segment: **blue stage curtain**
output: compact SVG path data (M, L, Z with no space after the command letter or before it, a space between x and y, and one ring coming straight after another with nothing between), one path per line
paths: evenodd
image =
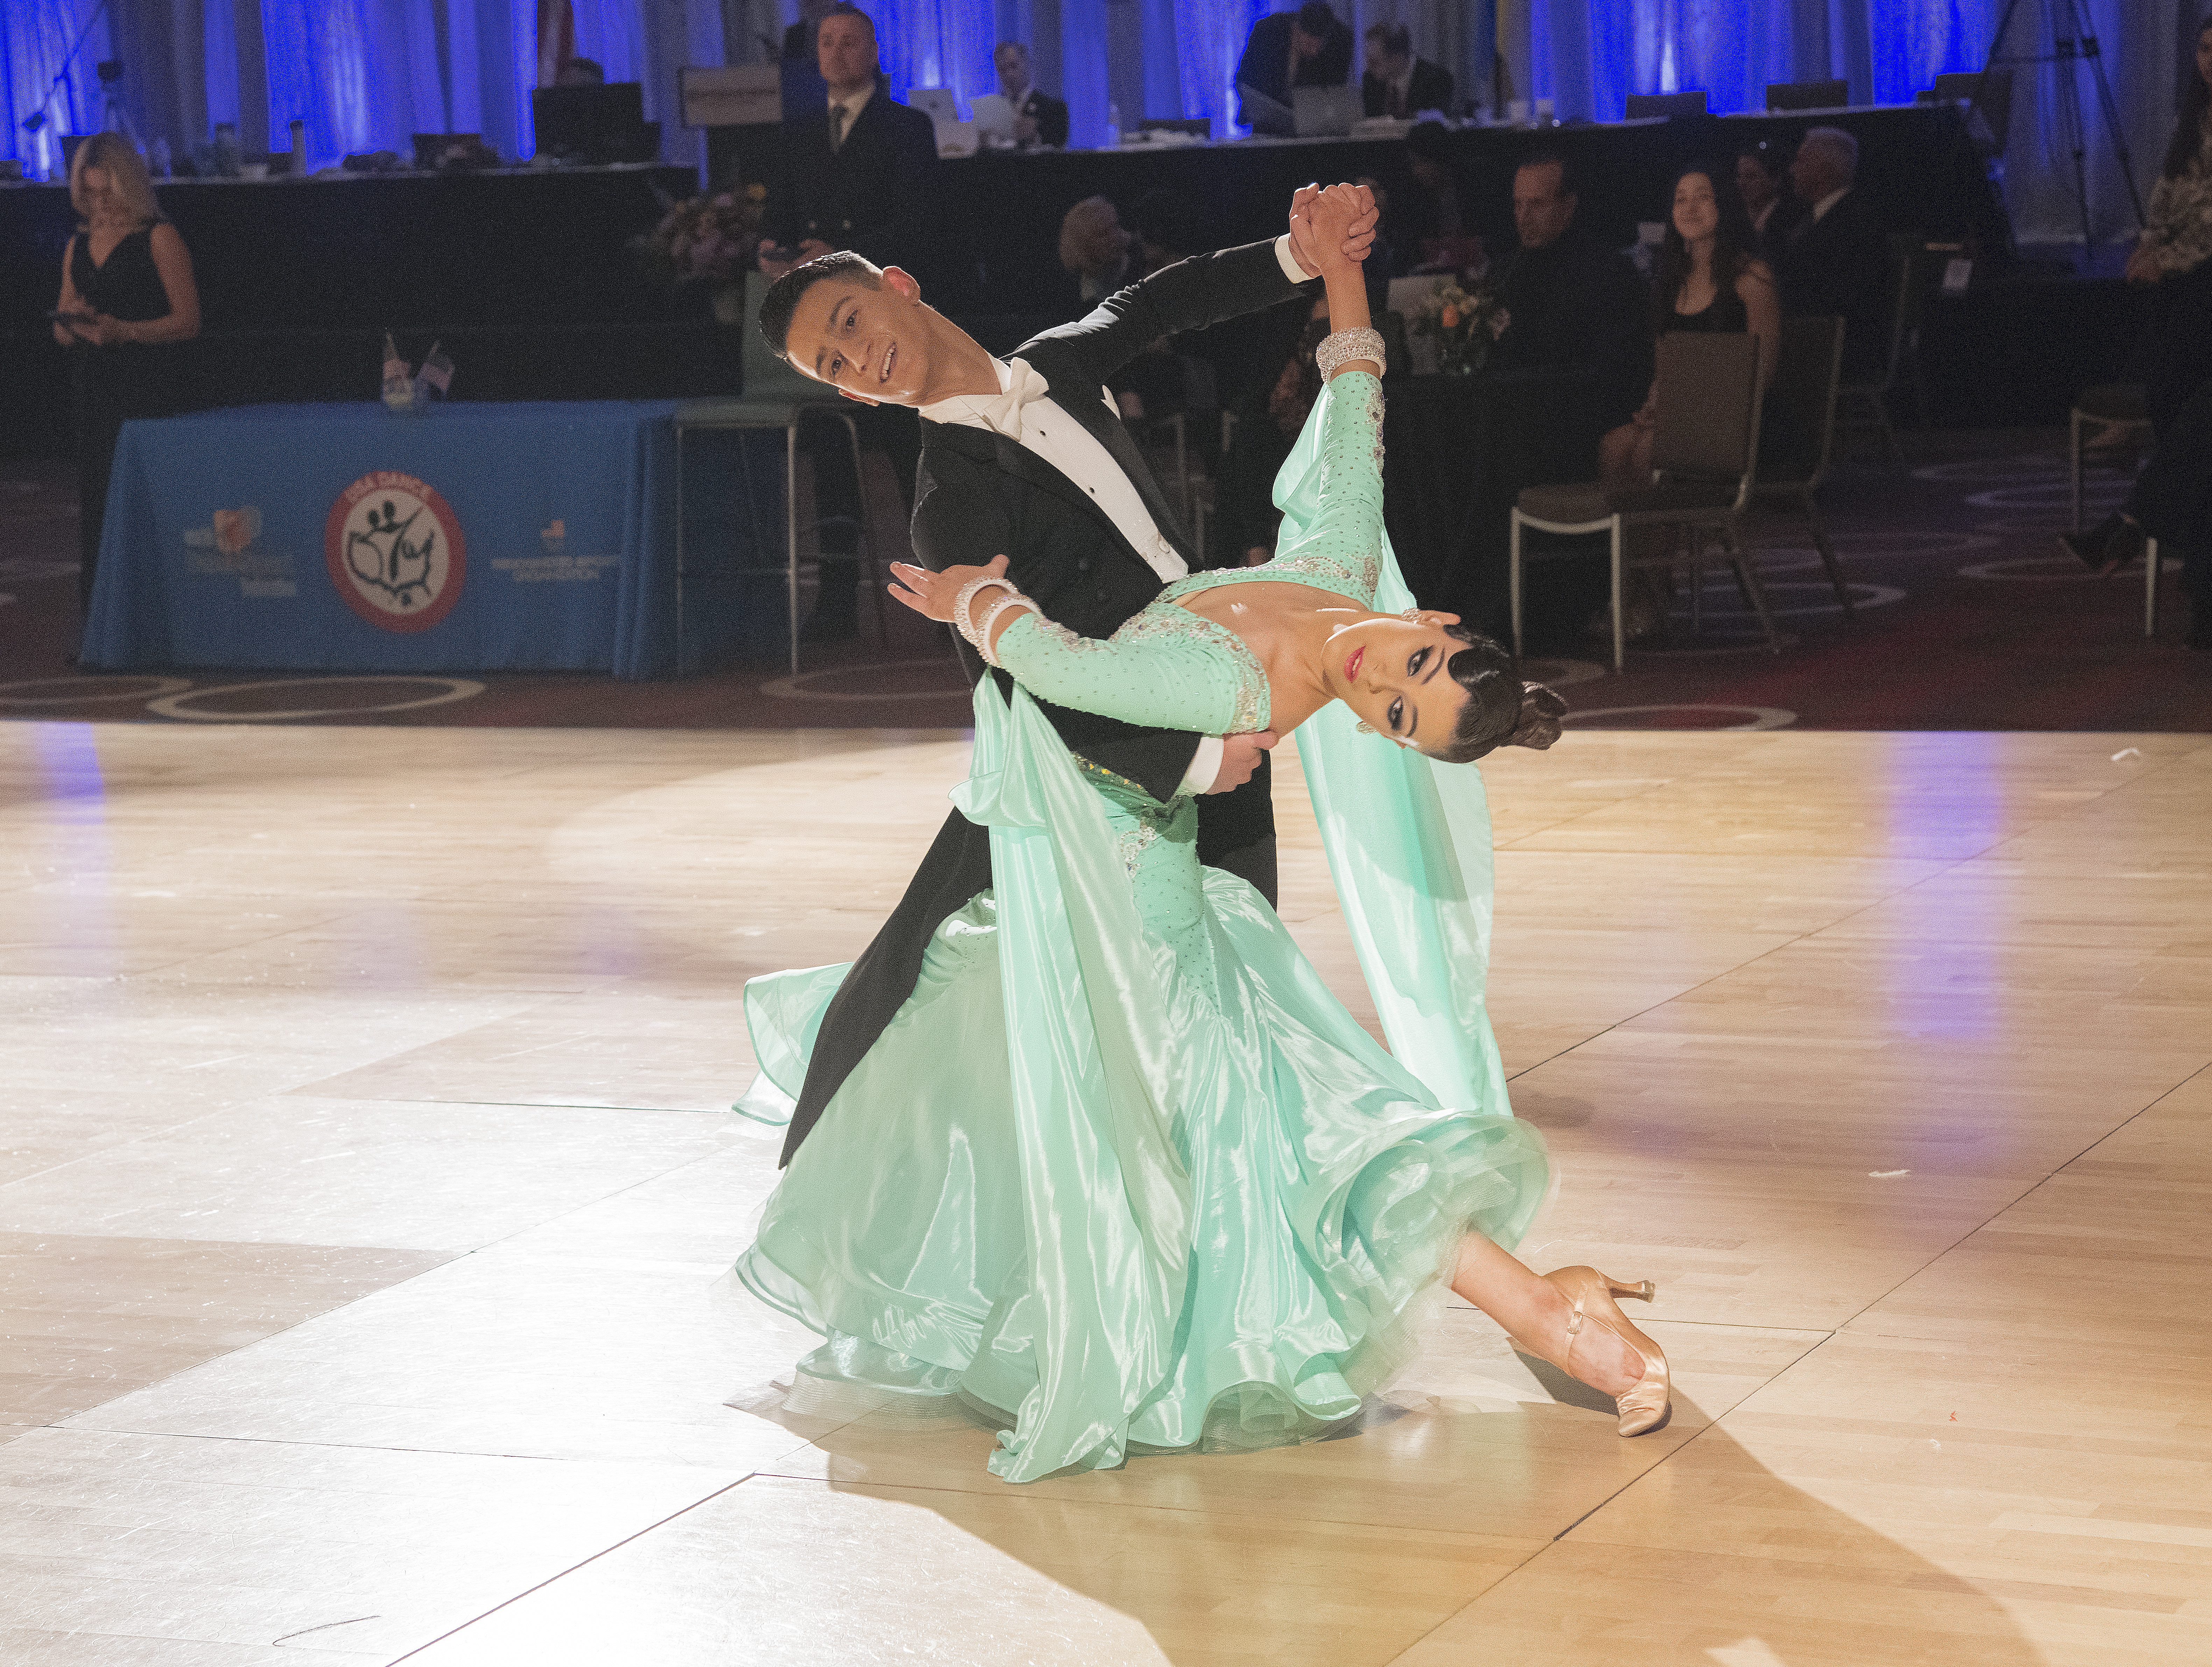
M970 0L881 0L861 8L872 15L877 31L883 70L890 80L892 97L902 100L912 88L950 88L964 119L975 97L997 90L991 52L998 34L995 9Z
M101 125L101 100L94 65L112 54L108 18L93 16L99 0L5 0L4 28L0 28L0 88L4 88L9 146L6 154L21 160L28 174L60 176L64 162L60 135L93 131ZM46 119L36 133L26 132L22 122L43 110ZM88 21L92 26L75 58L68 57ZM66 61L68 77L59 87L53 86Z

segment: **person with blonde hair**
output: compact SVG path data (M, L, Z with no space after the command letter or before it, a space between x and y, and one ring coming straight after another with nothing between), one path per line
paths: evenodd
M1131 234L1121 224L1115 204L1104 196L1094 196L1079 201L1066 211L1060 232L1059 252L1061 266L1079 278L1083 305L1091 307L1121 288L1129 276Z
M80 473L80 599L88 612L102 530L109 473L120 428L125 421L178 414L190 404L180 344L198 334L202 318L191 257L182 237L162 215L144 164L129 141L118 132L106 131L87 137L71 160L69 189L80 223L67 246L53 330L56 341L71 350L73 429Z

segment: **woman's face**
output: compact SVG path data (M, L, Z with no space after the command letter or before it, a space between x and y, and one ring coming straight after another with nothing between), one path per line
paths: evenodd
M1694 243L1712 238L1717 229L1719 216L1714 185L1711 178L1701 172L1684 175L1676 184L1673 205L1673 222L1675 228L1686 242Z
M2201 31L2197 39L2196 52L2196 67L2200 77L2209 88L2212 88L2212 27Z
M1375 729L1430 752L1449 745L1468 693L1449 673L1446 662L1467 644L1448 634L1443 626L1456 622L1456 615L1425 611L1411 622L1398 616L1376 616L1341 628L1332 635L1323 660L1328 690Z
M1736 185L1741 198L1748 211L1754 216L1779 196L1779 185L1754 156L1738 157L1735 167Z
M112 183L109 169L99 165L88 164L80 171L80 184L84 196L95 211L110 205L112 196Z

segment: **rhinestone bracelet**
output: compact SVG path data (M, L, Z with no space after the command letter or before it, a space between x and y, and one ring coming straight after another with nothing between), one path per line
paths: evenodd
M961 636L986 659L990 657L978 641L970 624L970 607L975 596L983 589L994 587L1002 588L1011 593L1018 593L1012 581L1000 575L987 575L967 582L956 595L951 621Z
M994 630L1000 616L1010 608L1025 607L1036 611L1036 605L1031 599L1016 590L992 603L977 627L975 645L980 654L987 662L995 666L1000 664L993 649Z
M1334 332L1323 339L1316 350L1316 365L1325 382L1346 362L1364 359L1375 362L1379 375L1387 367L1384 342L1381 333L1370 328L1356 328Z

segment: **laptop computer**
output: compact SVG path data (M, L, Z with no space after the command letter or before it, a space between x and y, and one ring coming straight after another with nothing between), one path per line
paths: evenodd
M1291 92L1295 136L1299 137L1334 137L1349 135L1353 122L1364 115L1358 90L1348 85L1332 87L1297 87Z

